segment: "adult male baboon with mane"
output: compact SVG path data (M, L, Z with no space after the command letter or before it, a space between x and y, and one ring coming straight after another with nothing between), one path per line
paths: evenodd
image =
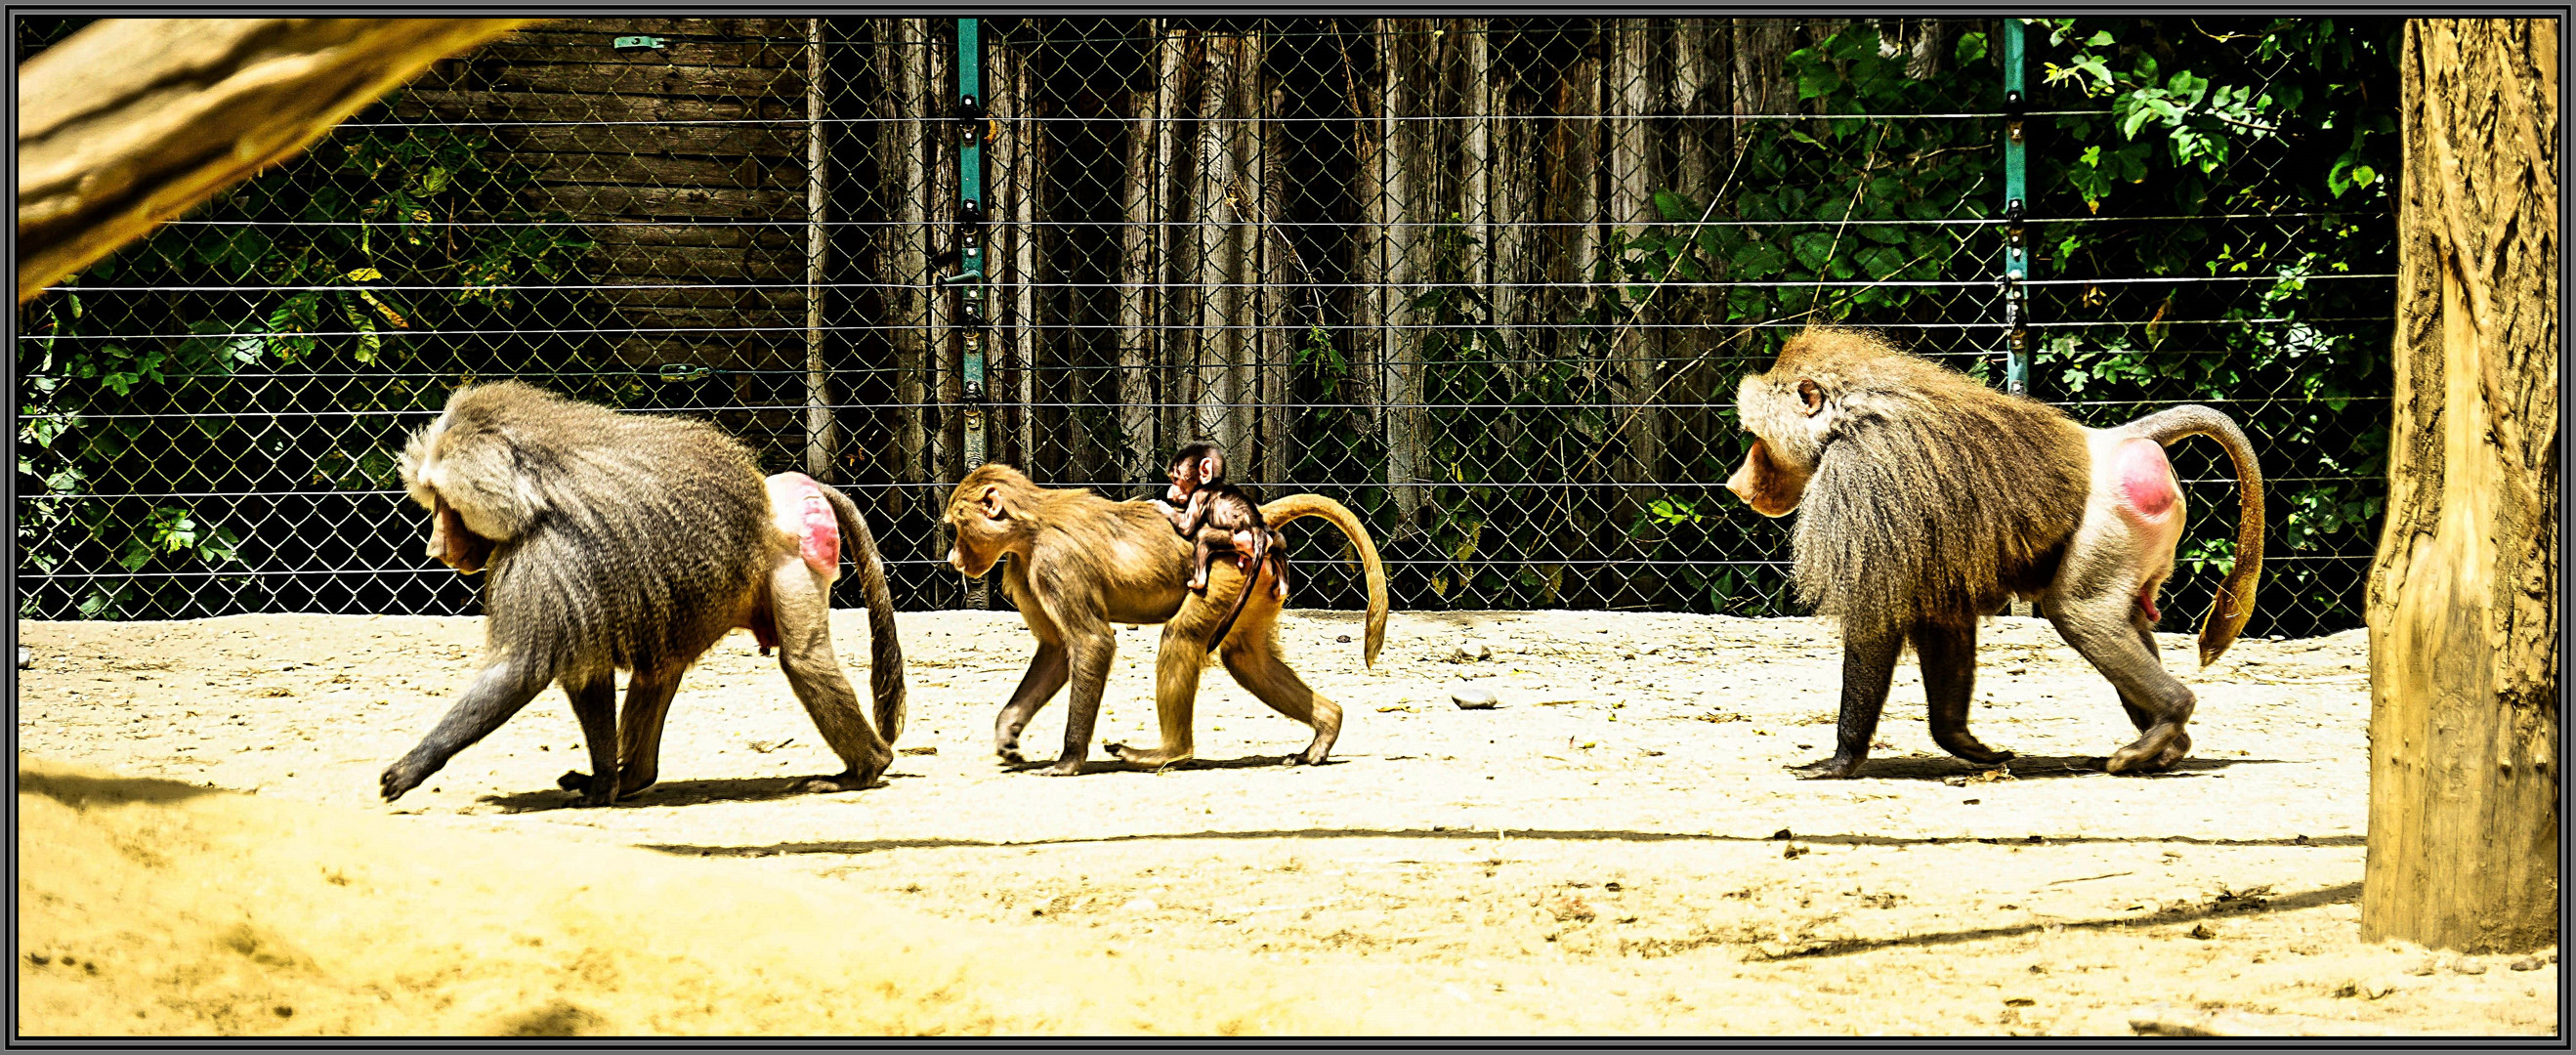
M1801 598L1842 624L1846 653L1835 756L1809 768L1815 776L1850 777L1866 757L1895 665L1909 638L1921 659L1932 737L1947 751L1981 765L2006 759L1968 734L1965 717L1973 689L1976 620L2025 597L2114 685L2140 737L2107 759L2110 772L2167 770L2187 754L2195 695L2161 667L2152 634L2158 593L2171 571L2186 507L2162 447L2191 435L2208 435L2225 446L2237 471L2241 519L2233 570L2221 584L2199 640L2203 666L2219 658L2251 615L2264 542L2261 479L2251 444L2230 418L2206 406L2181 406L2112 429L2086 429L2045 403L1996 391L1863 332L1819 328L1790 339L1769 371L1745 377L1737 394L1741 422L1756 438L1728 488L1765 516L1801 509L1793 544L1794 577Z
M902 659L882 564L864 519L841 492L795 473L764 479L747 449L709 424L674 417L623 414L511 381L460 388L439 417L409 439L400 470L410 497L434 514L428 553L465 574L485 569L486 665L439 725L381 777L384 798L397 799L507 720L550 683L561 683L586 737L593 770L566 774L560 784L594 806L633 794L656 781L659 737L673 693L687 667L731 629L749 628L764 649L775 645L790 684L846 770L800 782L805 791L853 790L867 786L889 765L906 709ZM844 532L859 571L870 612L875 729L834 659L827 617ZM622 721L616 710L614 675L631 671Z
M1111 745L1125 762L1158 767L1193 757L1193 705L1212 630L1249 581L1230 561L1214 566L1204 594L1187 590L1194 545L1175 533L1162 505L1145 501L1111 502L1083 489L1042 488L1008 465L990 464L972 470L954 491L945 516L954 540L948 563L970 578L982 577L1007 555L1002 584L1038 641L1038 650L1017 690L996 719L996 751L1009 762L1023 761L1018 737L1032 715L1070 681L1073 688L1062 753L1049 775L1077 775L1086 759L1116 642L1113 623L1164 624L1157 665L1157 707L1162 744L1150 750ZM1281 660L1276 621L1284 601L1266 590L1254 590L1232 631L1216 647L1217 657L1240 684L1278 712L1311 726L1313 739L1291 764L1324 762L1340 731L1341 709L1303 683ZM1363 563L1369 598L1363 658L1371 665L1383 642L1387 605L1383 568L1367 530L1344 506L1318 495L1283 496L1260 508L1272 529L1306 516L1327 519L1349 536Z

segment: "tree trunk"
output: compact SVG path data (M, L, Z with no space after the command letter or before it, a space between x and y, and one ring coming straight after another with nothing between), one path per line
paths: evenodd
M997 374L1007 370L1008 388L993 384L995 411L991 419L1007 433L1009 459L1040 478L1062 478L1062 473L1045 471L1065 464L1065 444L1041 444L1051 414L1040 406L1047 388L1071 380L1041 375L1042 329L1038 311L1045 230L1040 206L1042 126L1035 119L1034 81L1028 56L1007 45L988 49L987 92L997 132L986 144L988 214L997 221L989 225L988 252L993 273L992 308L1000 350Z
M927 290L919 288L930 276L927 224L930 174L928 168L925 24L919 20L877 19L873 21L878 83L882 86L878 154L891 223L884 229L880 258L889 262L883 300L895 364L895 393L899 414L892 476L897 483L918 484L926 481L927 430L930 369ZM911 489L896 488L897 495L911 495Z
M1203 36L1198 130L1192 196L1195 277L1198 287L1187 386L1195 412L1187 428L1193 439L1213 439L1241 458L1251 453L1243 440L1242 417L1232 412L1239 402L1236 369L1242 331L1236 327L1247 313L1237 310L1242 302L1244 211L1238 206L1242 192L1240 134L1245 128L1238 85L1242 77L1244 40L1230 35Z
M1259 325L1257 390L1260 403L1259 480L1283 488L1291 478L1293 410L1289 385L1293 348L1300 335L1302 292L1288 287L1291 277L1288 234L1279 224L1284 206L1286 140L1278 118L1286 109L1285 91L1266 75L1258 80L1266 104L1259 127L1259 217L1262 225L1255 231L1261 288L1256 317L1252 321Z
M2558 36L2555 22L2540 20L2410 20L2400 69L2405 170L2400 181L2398 308L2388 511L2367 601L2373 695L2370 812L2360 934L2475 952L2519 951L2557 943L2559 831L2557 585L2558 529Z
M1377 125L1380 138L1375 192L1382 201L1375 280L1381 283L1380 389L1387 407L1385 480L1396 512L1398 536L1415 529L1415 513L1422 500L1419 463L1423 455L1422 330L1403 328L1421 321L1410 306L1429 277L1427 230L1416 225L1438 219L1427 207L1430 130L1418 118L1428 113L1430 100L1422 85L1436 74L1433 23L1424 19L1380 19L1376 21L1380 94Z
M806 320L806 437L805 462L807 475L819 480L831 480L835 441L834 412L830 396L824 318L829 233L826 210L828 195L825 85L826 75L824 20L808 19L806 48L807 80L805 103L807 162L807 283L804 291Z
M1155 424L1157 365L1161 359L1161 283L1165 258L1162 223L1168 218L1168 163L1179 41L1160 30L1159 20L1148 20L1148 61L1158 73L1154 89L1134 95L1132 122L1126 150L1121 263L1119 385L1122 480L1151 480L1159 468Z
M956 40L933 31L934 21L918 19L924 108L920 110L927 188L924 244L954 260L964 244L955 222L960 194L958 149L951 115L956 93ZM957 294L940 283L940 273L954 274L942 267L918 280L930 288L923 290L935 404L932 419L930 461L938 487L932 500L934 507L946 498L946 489L964 476L963 343L957 325Z
M475 47L533 21L526 19L110 19L89 26L23 64L18 76L18 301L23 304L51 283L96 261L229 186L301 150L348 117L443 58Z
M1595 290L1585 285L1594 281L1600 245L1600 167L1601 59L1590 51L1561 70L1552 106L1559 119L1549 122L1544 217L1554 224L1548 228L1556 255L1547 277L1557 287L1549 290L1550 321L1560 324L1574 324L1597 303ZM1587 381L1598 381L1597 350L1581 330L1558 330L1558 357L1575 357ZM1607 437L1577 417L1572 427L1583 431L1586 445L1598 445Z
M1652 72L1654 36L1647 19L1618 19L1607 96L1616 100L1609 165L1611 221L1627 240L1643 233L1658 214L1651 197L1656 183L1648 127L1656 96ZM1650 292L1646 300L1629 303L1621 286L1604 291L1606 302L1621 306L1611 319L1617 338L1611 352L1618 369L1619 408L1613 419L1625 423L1621 433L1623 455L1614 462L1614 473L1621 482L1636 485L1622 492L1632 507L1651 497L1651 484L1660 475L1662 459L1661 415L1656 408L1661 341L1659 299Z

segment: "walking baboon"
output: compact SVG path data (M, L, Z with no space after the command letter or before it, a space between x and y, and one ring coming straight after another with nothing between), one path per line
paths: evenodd
M1157 667L1157 708L1162 744L1150 750L1110 745L1122 761L1158 767L1193 757L1194 699L1219 611L1239 593L1257 593L1234 632L1216 646L1217 658L1239 683L1270 707L1311 727L1314 739L1290 763L1322 763L1339 735L1342 709L1304 684L1282 660L1275 625L1282 603L1227 564L1214 569L1204 595L1183 587L1193 550L1152 502L1111 502L1082 489L1040 488L1013 467L989 463L969 473L952 494L945 518L955 540L947 561L968 578L981 578L1007 555L1002 584L1039 644L1021 683L996 720L996 752L1008 762L1023 762L1018 735L1035 713L1070 681L1073 688L1062 753L1048 775L1076 775L1085 762L1117 639L1113 624L1164 624ZM1364 525L1338 502L1299 493L1276 499L1260 509L1272 528L1306 516L1327 519L1347 535L1363 563L1369 600L1362 658L1371 666L1383 642L1387 610L1384 570Z
M560 781L590 806L631 795L656 781L660 734L673 693L687 667L732 628L749 628L763 647L778 646L782 670L845 771L798 782L805 791L853 790L867 786L889 765L906 709L902 659L881 562L864 518L841 492L792 472L764 481L747 449L709 424L672 417L622 414L512 381L460 388L437 419L409 438L400 475L413 500L434 513L428 553L466 574L490 566L484 589L487 663L437 727L381 776L384 799L396 800L499 726L549 684L560 682L583 729L593 769ZM829 620L829 586L838 576L839 536L846 532L870 613L875 728L832 654ZM616 711L614 674L631 671L622 718Z
M2252 612L2264 541L2261 478L2251 444L2228 416L2205 406L2181 406L2111 429L2084 428L2045 403L1999 392L1860 331L1815 328L1788 341L1770 371L1746 376L1738 390L1739 418L1756 439L1727 487L1767 517L1803 508L1793 535L1793 572L1800 599L1842 624L1846 650L1836 753L1806 769L1812 776L1850 777L1865 759L1900 654L1910 638L1921 662L1933 738L1954 755L1984 765L2011 757L1972 738L1965 722L1973 687L1976 619L2026 598L2113 684L2140 737L2106 760L2111 772L2164 770L2188 755L2195 694L2161 667L2152 637L2158 592L2171 571L2186 507L2162 447L2192 434L2213 437L2228 450L2238 479L2241 517L2234 568L2221 584L2199 639L2204 667L2229 647Z
M1288 595L1288 563L1277 532L1268 526L1251 494L1225 479L1225 455L1221 445L1204 441L1184 446L1172 460L1167 471L1172 482L1167 499L1176 507L1168 514L1177 533L1194 543L1191 576L1185 587L1194 591L1205 589L1212 556L1221 549L1232 553L1239 569L1256 584L1264 566L1275 568L1270 591L1283 602ZM1210 637L1210 651L1225 639L1252 590L1239 591L1236 603Z

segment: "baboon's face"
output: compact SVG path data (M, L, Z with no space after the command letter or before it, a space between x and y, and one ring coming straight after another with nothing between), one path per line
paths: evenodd
M952 568L970 578L981 578L1010 549L1013 538L1021 533L999 485L986 484L978 488L961 487L953 497L944 519L952 535L952 547L946 559Z
M1739 420L1755 438L1742 464L1727 482L1728 489L1765 516L1776 517L1795 511L1812 476L1836 414L1832 408L1831 379L1799 376L1776 369L1771 372L1746 376L1738 387Z

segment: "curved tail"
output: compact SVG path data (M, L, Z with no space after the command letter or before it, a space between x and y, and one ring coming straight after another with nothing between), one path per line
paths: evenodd
M2183 405L2141 419L2131 426L2160 444L2169 445L2193 434L2210 437L2226 448L2235 469L2240 501L2240 521L2233 569L2220 585L2200 631L2199 649L2201 664L2205 667L2220 657L2236 638L2254 610L2254 594L2260 575L2265 527L2262 479L2254 448L2230 416L2203 405Z
M851 500L835 488L817 481L816 485L835 509L845 546L860 577L869 616L871 635L871 687L874 703L874 714L880 736L890 745L896 740L906 719L906 690L902 652L895 624L893 604L884 565L866 520Z
M1301 517L1318 517L1328 520L1344 533L1361 556L1368 595L1368 610L1364 640L1364 664L1371 666L1383 643L1388 607L1385 572L1373 540L1360 520L1339 502L1318 495L1302 493L1281 497L1262 506L1261 511L1267 523L1274 528ZM1249 590L1253 584L1248 581L1245 588Z

